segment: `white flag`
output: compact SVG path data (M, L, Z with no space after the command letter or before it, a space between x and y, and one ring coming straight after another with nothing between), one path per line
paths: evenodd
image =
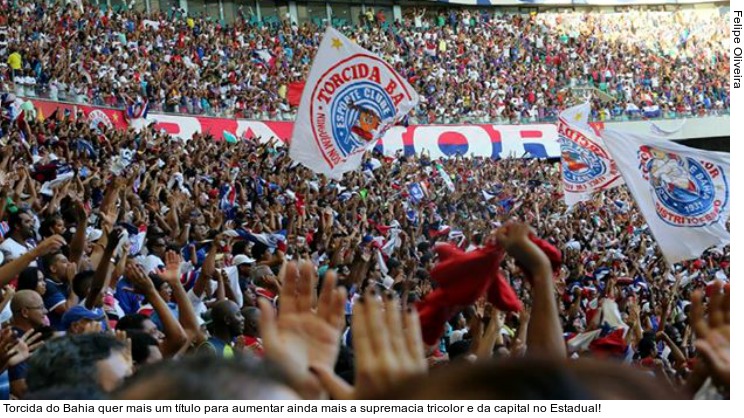
M446 172L444 168L441 164L437 164L436 166L439 174L446 186L449 191L449 192L453 193L455 192L455 188L454 184L449 176Z
M587 123L591 105L587 102L562 111L559 117L558 127L559 141L561 148L561 168L565 203L570 207L579 202L591 199L593 193L623 184L622 178L615 163L610 156L601 138L595 134L593 128Z
M305 85L293 131L289 157L311 169L335 179L340 179L343 173L359 168L365 151L375 146L384 133L402 119L419 102L419 96L404 78L397 74L392 66L380 58L357 45L330 26L325 32Z
M698 258L708 247L728 244L731 238L726 228L730 207L730 194L729 181L730 157L728 153L706 151L690 148L665 139L604 129L602 134L606 145L617 164L651 231L669 263Z

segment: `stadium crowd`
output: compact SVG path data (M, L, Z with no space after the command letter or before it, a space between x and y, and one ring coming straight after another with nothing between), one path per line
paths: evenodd
M595 101L595 119L690 116L729 109L728 15L715 9L671 12L627 11L620 13L541 13L533 15L497 14L487 9L444 9L433 15L421 9L406 10L403 21L391 22L370 13L364 25L339 28L359 44L388 60L424 98L412 116L416 123L442 123L499 121L522 122L554 119L564 103L567 88L591 87L616 100ZM285 21L267 26L242 15L232 24L186 15L178 11L161 12L107 11L79 2L50 2L35 0L1 1L0 6L0 57L4 66L0 70L1 89L21 96L38 94L62 100L121 107L136 101L148 101L152 110L274 120L292 118L295 109L290 105L290 91L305 79L323 31L311 22L299 26Z
M277 139L259 138L232 143L197 133L190 141L173 140L151 127L142 131L94 129L79 115L56 112L41 119L11 120L4 108L0 154L0 212L2 227L0 274L0 395L25 399L119 398L124 399L409 398L585 399L590 398L727 398L729 385L729 247L711 249L698 259L668 267L625 187L609 190L569 212L562 202L559 163L542 160L455 158L432 162L427 156L366 156L363 167L334 182L293 163ZM431 299L466 291L494 270L442 270L447 257L468 255L492 254L507 286L513 288L524 307L521 312L498 311L500 291L474 292L468 303L446 307L441 324L428 317ZM451 178L455 190L451 191L441 171Z

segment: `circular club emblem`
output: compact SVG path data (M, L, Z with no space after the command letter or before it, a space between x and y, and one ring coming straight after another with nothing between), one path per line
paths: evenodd
M710 162L684 157L673 153L643 146L639 152L642 170L652 189L657 213L664 222L674 226L706 226L720 221L722 213L728 205L729 187L722 167Z
M337 147L343 156L349 156L354 150L365 146L369 142L375 139L383 121L392 120L395 116L395 108L391 99L379 84L364 81L348 85L333 98L330 105L330 112L334 116L331 128Z
M579 130L573 129L561 120L558 125L559 142L561 146L561 160L565 191L575 193L581 193L600 190L612 184L620 175L614 162L601 146L596 143Z
M103 111L96 109L91 111L88 115L89 128L100 131L104 129L109 129L113 128L113 124L107 115Z
M581 146L576 143L561 136L559 139L561 146L561 161L563 170L564 180L570 183L577 184L585 184L599 178L607 173L607 165L602 159L589 149Z
M405 83L387 63L376 57L362 54L358 54L341 61L326 71L318 80L311 97L311 121L314 137L329 165L334 166L350 156L366 150L369 144L376 143L391 126L396 122L397 106L402 101L411 99L411 93L406 88Z

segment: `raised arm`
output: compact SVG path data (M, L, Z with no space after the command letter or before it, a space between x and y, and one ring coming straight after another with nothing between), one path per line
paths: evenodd
M559 358L566 358L566 352L555 295L553 281L553 271L549 260L542 250L529 239L531 229L527 224L515 223L504 226L496 232L496 241L532 275L532 298L533 302L527 336L527 347L528 353Z
M22 255L16 259L7 263L0 268L0 287L7 285L14 279L31 263L38 258L53 252L59 251L60 248L65 245L64 239L58 235L54 235L44 240L35 248Z
M102 303L102 291L107 288L109 283L112 271L112 260L113 254L122 237L123 233L120 229L114 229L109 233L107 243L102 256L101 260L96 268L91 286L86 296L85 305L86 309L92 309Z
M188 342L188 337L186 333L174 316L170 309L157 291L153 283L144 271L140 265L130 260L127 270L127 278L139 293L143 294L151 305L160 318L163 325L163 331L166 337L160 346L163 356L170 357L176 354Z
M87 214L81 201L76 201L75 204L76 230L70 244L70 262L79 265L79 263L82 258L84 252L86 241L87 218Z
M219 236L212 244L205 258L204 262L195 282L193 290L194 294L200 298L207 288L209 281L215 273L215 259L219 241Z
M195 312L186 292L180 280L179 273L181 261L181 256L172 251L167 251L165 258L165 272L161 275L162 279L168 283L173 291L173 296L179 308L179 321L183 329L191 342L198 346L206 341L206 337L200 328Z

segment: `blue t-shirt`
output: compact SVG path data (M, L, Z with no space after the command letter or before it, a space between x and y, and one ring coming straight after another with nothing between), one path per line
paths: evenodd
M9 374L7 370L0 374L0 400L10 400L10 385Z
M66 301L70 291L70 284L61 284L49 279L45 279L46 285L46 290L43 296L44 307L48 310L48 317L52 328L59 331L63 331L61 324L62 315L54 312L53 310Z
M210 337L207 341L215 350L216 354L221 357L228 358L233 358L234 354L232 347L215 337Z
M192 241L190 243L183 247L181 252L183 259L187 262L191 262L191 252L189 246L192 245L197 245L196 254L196 267L201 267L205 259L207 254L208 246L202 245L200 248L199 245Z
M118 281L114 297L119 303L120 308L124 311L126 315L137 313L141 306L142 301L144 298L143 296L130 291L124 290L125 289L132 289L134 286L129 283L125 278L123 278Z
M27 361L23 361L15 366L10 367L8 370L8 381L13 382L19 380L25 380L27 373L28 369L28 365ZM16 337L20 338L24 335L24 331L14 327L12 329L16 336Z

